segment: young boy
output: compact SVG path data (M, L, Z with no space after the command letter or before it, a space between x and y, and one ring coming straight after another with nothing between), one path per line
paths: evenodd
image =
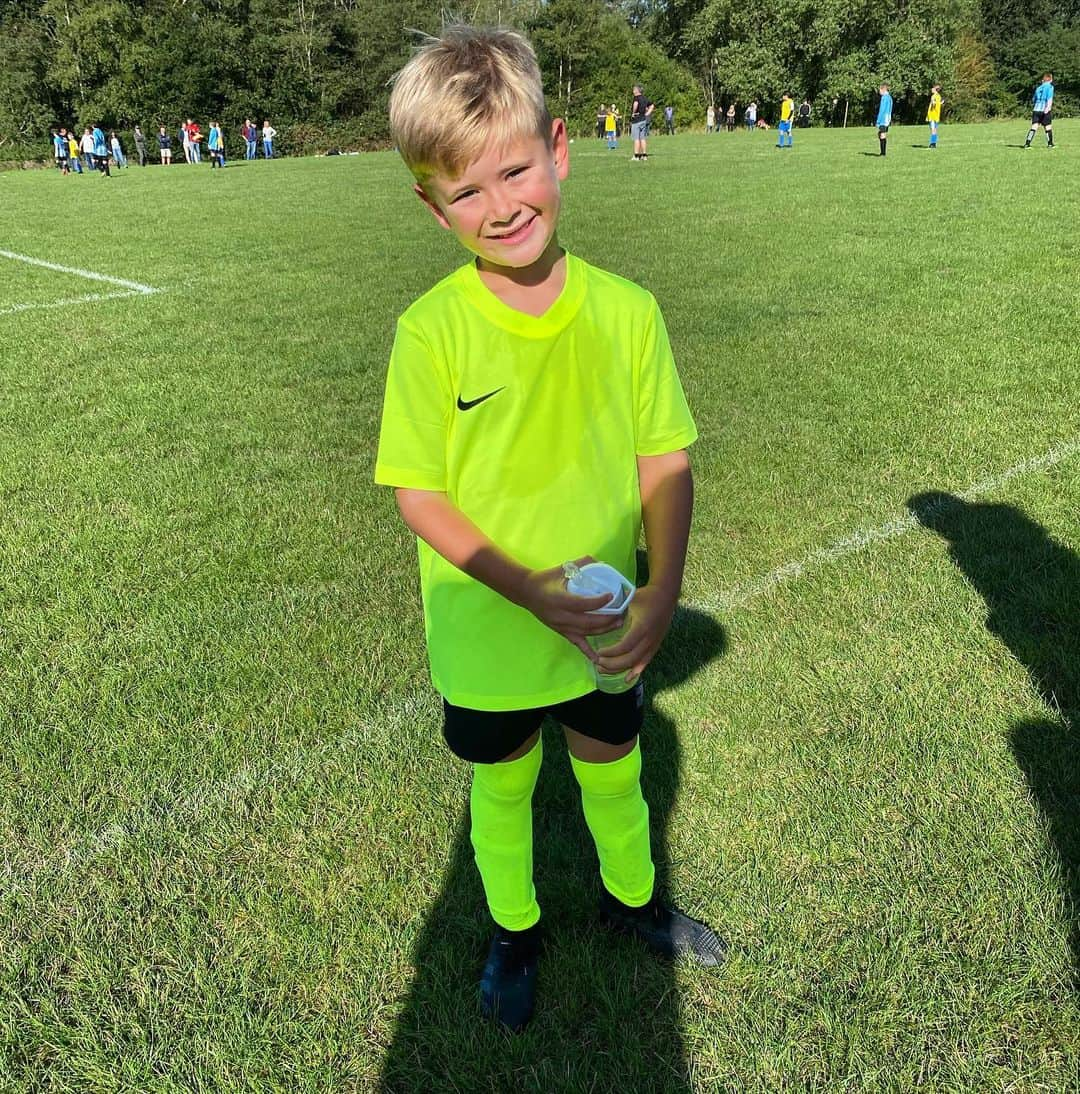
M782 97L780 111L780 118L778 126L778 148L793 147L792 126L794 111L794 103L790 94L785 92Z
M940 92L940 85L933 85L926 118L930 128L929 148L933 149L937 147L938 135L938 130L943 102Z
M414 190L442 227L453 232L472 259L420 298L400 317L388 374L374 480L394 488L403 521L417 536L432 681L444 698L444 737L454 754L473 764L471 837L495 931L481 982L481 1010L513 1030L524 1028L533 1011L540 914L533 885L531 799L541 762L541 722L549 713L562 725L600 863L602 922L639 938L659 953L718 965L724 947L709 928L661 902L655 891L647 808L640 789L642 684L615 695L596 690L596 673L640 676L664 639L679 595L692 505L692 483L686 448L696 437L657 304L648 292L564 252L557 239L561 185L569 169L566 125L548 115L535 54L517 32L456 26L429 40L396 77L390 104L392 137L416 180ZM590 614L609 598L570 595L561 563L597 557L632 578L641 521L649 550L650 578L633 599L628 634L598 655L586 639L621 626L622 618Z
M617 138L619 115L616 104L612 103L610 108L605 116L605 132L607 139L607 148L610 150L617 150L618 146Z
M211 120L208 138L208 149L211 159L211 169L224 167L223 141L221 129L218 122Z
M54 128L51 132L55 162L62 175L69 175L69 149L66 130L62 129L58 130Z
M879 155L882 157L886 156L886 148L888 132L891 122L893 103L888 83L882 83L878 89L881 97L876 121L879 143Z
M1042 81L1036 88L1034 94L1033 111L1030 130L1025 141L1024 149L1029 148L1039 125L1043 126L1046 137L1048 149L1054 147L1052 128L1052 114L1054 91L1052 74L1048 72L1042 77Z

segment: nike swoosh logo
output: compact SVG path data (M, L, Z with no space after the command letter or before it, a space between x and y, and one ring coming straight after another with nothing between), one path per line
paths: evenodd
M464 401L460 395L457 397L457 405L458 409L463 411L468 410L476 406L497 394L505 388L501 387L470 401Z

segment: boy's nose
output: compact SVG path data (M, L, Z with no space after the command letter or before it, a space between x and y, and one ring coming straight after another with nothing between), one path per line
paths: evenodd
M492 191L489 212L491 220L499 224L506 223L513 219L519 205L508 192L500 190Z

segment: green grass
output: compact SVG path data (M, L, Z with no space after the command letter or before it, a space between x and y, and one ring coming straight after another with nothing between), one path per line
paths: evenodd
M651 673L653 700L643 740L658 859L671 891L729 939L732 959L719 973L667 968L590 926L596 872L564 755L552 737L537 799L537 881L551 936L535 1023L515 1040L477 1022L474 987L488 934L463 824L468 771L445 751L425 667L413 547L386 492L370 484L383 376L397 314L463 257L410 194L406 173L392 154L121 172L113 179L3 173L3 249L163 288L157 295L5 313L5 308L105 291L110 287L0 259L0 576L0 880L0 1084L4 1089L334 1091L1076 1090L1080 1064L1076 971L1080 955L1080 630L1080 453L1063 447L1080 435L1075 311L1080 279L1080 123L1058 123L1059 149L1019 151L1025 123L943 127L939 151L923 150L924 130L895 128L883 162L872 130L797 132L793 152L773 150L775 134L656 137L647 168L579 139L566 192L563 241L582 257L639 281L659 297L702 438L693 451L698 498L682 614ZM1071 454L983 490L979 504L938 505L910 532L816 561L788 581L755 584L779 566L900 516L922 491L962 492L1052 448Z

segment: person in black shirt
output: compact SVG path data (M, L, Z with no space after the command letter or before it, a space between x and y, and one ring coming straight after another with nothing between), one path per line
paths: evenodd
M641 86L636 84L633 88L633 100L631 110L631 135L634 142L634 161L646 162L648 158L647 149L647 139L651 116L655 106L645 95Z

